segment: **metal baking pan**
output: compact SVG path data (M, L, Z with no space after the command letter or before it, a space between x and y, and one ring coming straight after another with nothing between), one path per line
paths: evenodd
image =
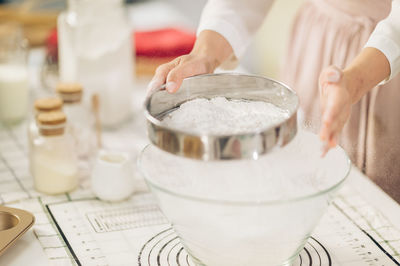
M26 211L18 209L6 207L4 206L0 206L0 255L2 255L5 251L8 248L30 228L31 228L34 223L35 218L32 214Z
M297 132L297 111L299 103L296 93L283 83L261 76L237 74L232 73L202 75L186 78L178 92L171 94L160 88L150 93L145 102L145 116L147 120L147 129L149 138L152 143L163 150L179 156L202 160L256 159L260 156L285 145L293 139ZM162 117L176 109L185 102L197 98L204 98L208 99L219 96L225 97L229 99L264 101L274 104L289 111L289 118L276 125L266 128L262 128L258 131L244 134L228 135L202 135L183 131L177 128L167 127L161 124Z

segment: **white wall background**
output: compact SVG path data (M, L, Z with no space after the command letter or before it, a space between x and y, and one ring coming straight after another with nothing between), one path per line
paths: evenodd
M257 59L254 59L255 69L261 74L275 78L279 78L279 73L281 70L281 64L285 56L292 24L296 14L303 0L276 0L271 10L258 33L255 37L254 47L257 55Z

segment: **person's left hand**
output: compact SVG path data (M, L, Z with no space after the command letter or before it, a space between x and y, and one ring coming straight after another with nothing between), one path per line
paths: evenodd
M319 86L322 123L321 122L320 138L325 144L322 156L325 156L329 149L335 147L337 144L340 133L344 126L350 115L352 105L352 101L350 92L346 82L346 78L342 71L338 67L330 66L322 71L319 80Z

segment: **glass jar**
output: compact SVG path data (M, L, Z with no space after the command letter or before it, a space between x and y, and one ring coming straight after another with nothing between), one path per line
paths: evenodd
M78 184L78 166L77 157L74 149L73 140L69 132L65 129L66 121L66 117L64 113L59 111L54 112L40 113L37 117L37 122L39 130L39 135L34 139L33 146L33 151L31 161L35 187L39 191L48 194L58 194L72 191Z
M32 147L33 143L33 141L39 133L39 130L36 123L36 116L40 113L55 111L61 111L63 104L62 100L60 98L54 97L45 97L47 98L42 98L35 100L34 105L33 115L29 118L28 129L28 139L29 147Z
M131 111L131 95L134 74L132 36L126 15L124 11L122 0L68 0L68 10L60 14L58 19L60 79L64 82L73 82L77 81L83 85L88 92L85 96L84 102L89 106L92 95L97 94L99 98L100 117L103 125L110 127L116 126L129 118Z
M24 119L27 113L28 98L29 94L27 63L27 43L23 36L21 27L16 24L8 23L0 23L0 122L9 124L18 122Z
M56 89L59 96L64 102L63 110L67 117L69 122L68 124L68 128L73 138L76 151L80 162L85 163L90 162L90 160L97 151L97 146L95 130L95 119L92 111L82 104L83 88L79 83L59 83Z
M36 118L38 114L47 112L56 111L61 111L63 103L61 99L60 98L52 97L46 97L48 98L43 98L37 99L34 103L34 107L33 114L30 116L27 129L28 145L28 152L29 158L31 158L33 149L33 143L34 139L36 139L39 134L39 129L36 122ZM30 169L32 175L34 173L30 164Z

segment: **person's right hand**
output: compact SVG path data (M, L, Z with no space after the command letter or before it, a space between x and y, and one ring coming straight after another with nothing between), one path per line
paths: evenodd
M190 54L184 55L177 58L168 63L162 65L158 67L153 78L148 87L149 92L161 87L164 84L166 84L165 88L169 93L173 93L177 91L181 85L184 78L196 75L213 73L216 68L230 56L233 54L232 48L226 39L217 32L209 30L205 30L200 32L196 40L196 42Z
M168 63L161 65L157 68L154 76L148 86L148 89L151 91L156 89L160 87L161 85L166 84L165 88L169 93L173 93L177 91L181 85L184 78L196 75L204 74L213 73L217 65L216 61L211 56L195 53L189 53L191 54L184 55L177 58Z

